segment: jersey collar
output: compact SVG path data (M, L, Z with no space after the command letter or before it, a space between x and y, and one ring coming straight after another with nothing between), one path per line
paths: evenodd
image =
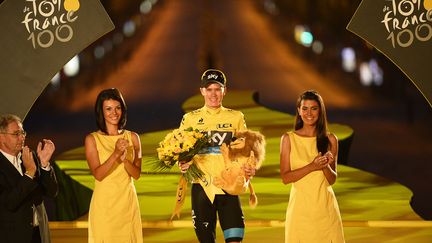
M206 106L204 106L203 109L206 113L207 114L213 115L214 114L218 114L223 110L223 106L220 107L215 109L214 108L210 108Z

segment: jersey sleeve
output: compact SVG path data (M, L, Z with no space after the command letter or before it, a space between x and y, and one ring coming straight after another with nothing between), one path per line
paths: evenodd
M247 129L246 123L244 118L244 114L243 113L239 111L239 119L238 126L237 126L239 131L242 131Z
M185 113L187 114L184 114L182 120L181 120L179 128L181 129L185 129L191 126L188 125L189 121L188 116L189 118L189 113Z

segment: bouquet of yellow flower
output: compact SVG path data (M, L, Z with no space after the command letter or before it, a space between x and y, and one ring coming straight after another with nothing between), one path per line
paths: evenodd
M158 159L156 167L160 170L167 170L171 169L174 165L180 161L186 161L191 164L187 172L183 174L187 181L192 181L190 180L201 178L203 173L191 160L200 150L209 146L209 139L207 135L201 132L197 129L192 129L194 128L190 127L186 129L175 129L171 132L166 135L163 141L160 142L157 151L158 155Z

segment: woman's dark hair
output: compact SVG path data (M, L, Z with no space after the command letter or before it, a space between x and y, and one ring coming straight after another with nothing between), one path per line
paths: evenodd
M111 89L107 89L103 90L98 94L95 105L95 110L96 122L97 126L102 132L107 133L107 132L104 115L103 112L103 102L106 100L115 100L119 102L121 106L122 114L120 118L119 124L119 128L117 129L122 129L125 127L127 119L127 107L125 102L120 92L120 91L115 88L109 88Z
M303 127L303 121L298 111L301 105L301 102L305 100L312 100L317 102L319 106L320 111L316 126L317 146L318 151L324 154L328 151L329 147L328 131L327 122L327 118L325 106L322 98L319 93L313 90L308 90L301 94L297 100L295 122L295 131Z

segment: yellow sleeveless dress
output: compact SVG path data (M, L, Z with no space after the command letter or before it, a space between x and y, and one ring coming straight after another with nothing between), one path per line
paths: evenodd
M314 171L292 184L286 215L285 230L285 243L304 243L335 243L344 242L343 228L338 204L333 190L324 175L323 171ZM318 153L316 146L316 137L302 137L292 132L288 132L291 144L290 161L291 170L294 170L304 166L311 162Z
M101 181L95 180L95 185L90 205L89 214L89 226L88 230L89 236L89 242L102 243L132 243L143 242L141 217L137 195L133 180L126 171L122 162L110 172L111 173ZM123 135L111 136L103 135L96 132L92 133L96 141L96 145L99 156L100 162L103 163L107 160L114 150L116 141L120 138L126 138L132 144L131 135L131 131L125 131ZM133 158L133 146L128 149L128 157Z

